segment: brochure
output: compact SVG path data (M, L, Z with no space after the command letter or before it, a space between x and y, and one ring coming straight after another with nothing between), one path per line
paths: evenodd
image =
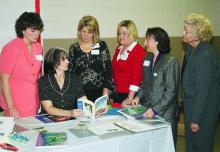
M77 101L77 105L78 109L82 109L86 116L88 116L92 119L94 119L100 115L105 113L106 112L108 108L107 109L107 104L108 96L102 96L97 99L96 99L94 103L91 101L82 99L78 99Z
M5 135L3 134L8 134L12 132L14 125L14 118L12 117L6 117L0 116L0 134Z
M67 136L65 132L40 132L38 136L38 137L37 141L36 146L55 146L66 145L67 143Z
M145 131L159 129L157 128L167 127L168 124L170 124L162 119L158 118L156 119L151 119L135 120L128 120L118 121L114 122L115 125L120 127L131 132L132 132L136 133Z
M58 116L46 115L37 115L34 117L41 121L45 123L47 123L60 122L64 121L76 119L75 117L62 116Z
M118 110L118 112L125 116L127 119L139 119L143 118L143 114L146 112L147 108L143 106L139 105L140 106L131 107Z

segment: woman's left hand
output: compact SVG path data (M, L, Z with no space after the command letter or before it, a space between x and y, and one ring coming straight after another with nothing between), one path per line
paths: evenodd
M199 131L200 127L199 125L195 123L191 123L190 126L192 132L195 133L198 131Z
M132 103L132 100L128 98L127 98L122 102L121 106L122 108L126 108L131 107Z
M150 119L154 117L154 113L152 109L153 108L149 108L143 115L144 117L149 118L150 118Z

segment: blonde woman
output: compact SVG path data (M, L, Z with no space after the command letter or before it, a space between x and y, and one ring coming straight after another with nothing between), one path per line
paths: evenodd
M210 21L204 16L200 14L193 13L186 17L184 23L183 40L187 45L185 52L185 56L182 69L182 77L184 106L186 138L187 152L213 152L214 135L215 125L218 117L219 97L219 85L220 81L219 66L219 60L215 51L209 42L212 37L212 27Z
M87 98L92 101L103 95L108 95L110 90L112 89L111 67L111 63L110 54L107 46L105 42L100 40L100 36L99 27L97 20L92 16L84 16L79 22L77 34L78 42L71 44L69 51L70 67L69 69L72 74L75 74L82 78L83 82L83 85Z
M133 21L129 20L123 20L118 24L117 33L117 37L119 46L116 49L112 62L112 75L114 80L116 91L114 98L114 102L122 103L122 107L126 107L131 106L131 102L139 88L142 77L142 61L145 55L145 52L141 45L137 43L138 34L137 29Z

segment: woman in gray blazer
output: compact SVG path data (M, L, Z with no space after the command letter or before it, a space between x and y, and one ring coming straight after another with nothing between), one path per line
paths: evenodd
M178 95L179 87L180 71L179 64L176 58L167 54L170 52L170 40L168 35L166 31L159 27L148 28L146 35L146 39L144 44L149 54L144 58L143 63L143 78L141 86L139 91L132 103L134 107L134 105L140 104L148 108L144 115L145 117L150 118L154 117L155 115L159 115L167 121L171 123L172 130L174 142L176 146L177 125L178 107Z
M187 45L185 49L185 56L182 69L183 98L184 103L185 125L187 152L213 152L214 137L215 125L217 121L218 116L220 99L219 95L220 91L219 85L220 81L219 66L219 59L216 52L210 44L209 42L212 37L212 27L210 21L204 16L200 14L193 13L186 17L184 23L183 40Z

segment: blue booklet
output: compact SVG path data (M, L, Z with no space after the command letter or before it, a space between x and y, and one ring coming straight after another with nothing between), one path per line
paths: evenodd
M75 117L62 116L58 116L46 115L37 115L34 117L41 121L45 123L47 123L60 122L64 121L76 119Z

